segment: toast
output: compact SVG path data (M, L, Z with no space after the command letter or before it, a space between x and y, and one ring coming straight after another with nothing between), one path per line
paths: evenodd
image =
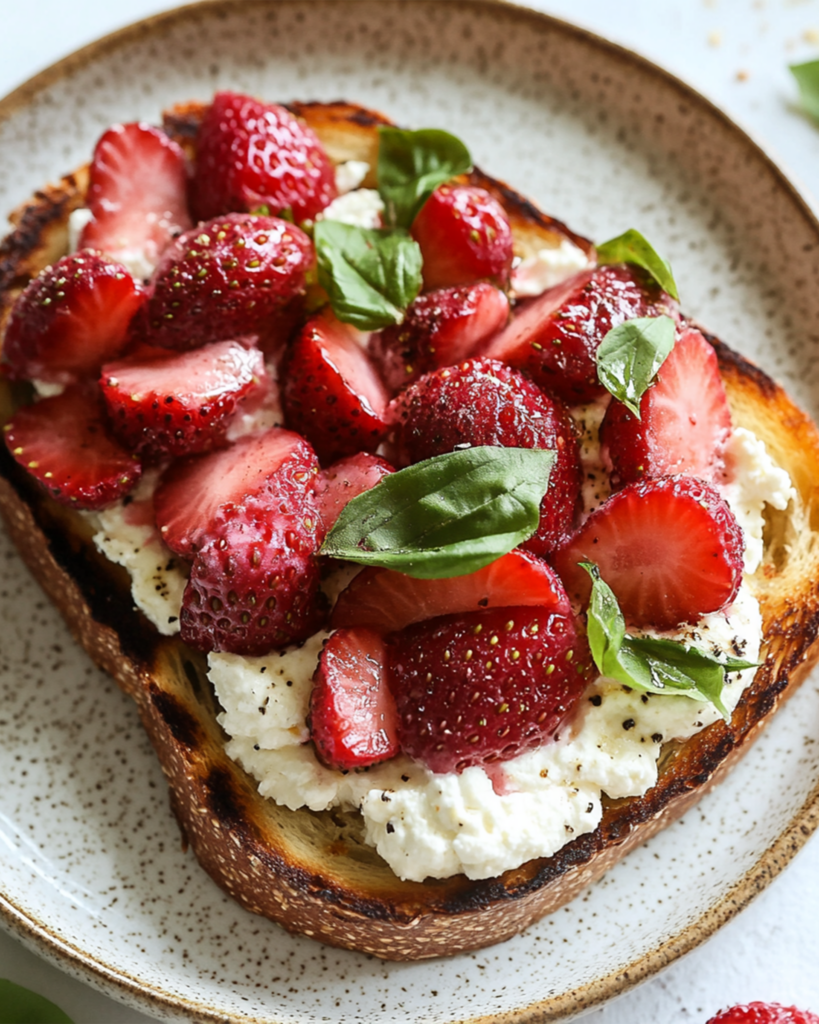
M0 509L21 556L89 654L134 700L169 783L171 803L185 839L211 877L245 908L323 942L399 961L450 955L505 940L570 900L628 853L681 815L724 777L811 668L819 654L819 526L819 431L764 372L711 336L735 424L752 429L791 478L797 495L786 512L767 512L764 562L749 581L762 611L764 660L728 724L718 721L690 739L663 745L657 784L641 797L605 801L602 820L596 829L569 842L551 857L530 861L495 878L474 881L463 876L402 882L364 839L360 815L352 811L293 811L260 797L256 782L225 754L225 734L217 723L218 703L206 674L206 658L174 638L164 637L134 608L127 573L97 552L88 520L52 500L3 449L0 453ZM4 324L17 295L31 278L66 251L68 214L84 204L88 173L82 169L43 190L12 216L13 231L0 248L0 324ZM363 160L374 168L380 115L345 103L290 105L314 129L333 161ZM518 256L526 257L567 240L592 256L594 247L502 184L474 170L467 179L491 192L507 210ZM188 104L173 108L165 118L165 130L191 153L203 106ZM5 424L15 407L31 398L26 385L3 382L0 417Z

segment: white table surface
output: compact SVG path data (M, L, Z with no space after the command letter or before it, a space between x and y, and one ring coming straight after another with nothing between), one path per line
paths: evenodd
M626 5L608 0L529 0L529 6L576 22L642 53L675 73L720 105L778 160L819 212L819 128L800 113L786 64L819 57L819 0L630 0ZM815 836L783 875L747 909L706 944L643 986L583 1019L590 1024L702 1024L721 1007L758 999L793 1004L819 1012L819 836ZM150 0L0 0L0 96L59 58L99 36L174 5ZM154 1019L110 999L43 962L0 931L0 977L9 978L52 999L79 1024L136 1024Z

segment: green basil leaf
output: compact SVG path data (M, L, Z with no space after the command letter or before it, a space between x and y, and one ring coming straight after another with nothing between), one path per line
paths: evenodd
M611 589L601 578L598 567L592 563L581 562L581 567L588 572L593 581L587 628L588 639L592 655L596 665L602 671L612 657L616 658L625 636L625 622L616 599Z
M469 172L473 166L468 148L456 137L440 129L425 129L411 131L381 126L379 130L379 147L377 169L378 190L385 204L385 217L388 224L408 228L423 205L437 187L457 175Z
M597 371L599 380L613 396L623 402L636 417L640 420L640 402L644 393L672 349L675 341L676 327L674 320L667 316L629 320L613 328L606 334L597 351Z
M805 63L790 65L789 69L796 80L800 94L801 103L805 111L814 119L819 120L819 60L814 60Z
M679 295L670 264L658 254L642 234L634 229L630 229L624 233L596 247L599 264L631 263L640 267L649 273L661 288L678 301Z
M429 579L451 577L475 572L508 552L536 532L540 516L540 504L546 492L555 454L551 450L479 446L437 456L384 477L379 484L348 502L324 542L321 554L364 564L388 567L416 578Z
M8 980L0 979L0 1024L73 1024L72 1019L53 1003L46 998Z

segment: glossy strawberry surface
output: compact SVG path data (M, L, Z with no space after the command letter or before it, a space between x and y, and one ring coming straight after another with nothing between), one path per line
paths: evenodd
M819 1024L819 1015L807 1010L800 1010L795 1007L788 1007L775 1003L752 1002L744 1005L738 1005L725 1010L710 1018L707 1024Z
M317 485L317 495L319 510L326 531L330 531L344 507L354 498L375 486L387 475L395 470L386 460L366 452L360 452L334 463L320 473Z

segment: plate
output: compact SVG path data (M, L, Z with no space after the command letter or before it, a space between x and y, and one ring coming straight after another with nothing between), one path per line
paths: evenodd
M2 538L0 693L0 770L14 782L0 793L0 917L30 947L108 994L162 1019L290 1024L334 1020L514 1021L567 1019L622 992L694 947L740 909L785 865L819 821L819 690L805 684L730 778L683 819L627 858L582 897L513 940L474 954L419 964L394 964L318 945L242 911L217 889L182 848L161 773L130 702L90 664ZM637 225L673 263L686 310L782 380L795 399L814 413L819 409L819 280L809 257L819 246L819 224L774 163L716 108L671 76L628 52L554 19L497 2L348 0L207 3L161 15L94 44L44 72L0 103L0 209L11 209L37 186L86 161L101 130L114 120L157 119L163 106L229 86L280 100L348 98L381 109L402 124L450 128L465 140L482 167L520 189L582 234L601 239Z

